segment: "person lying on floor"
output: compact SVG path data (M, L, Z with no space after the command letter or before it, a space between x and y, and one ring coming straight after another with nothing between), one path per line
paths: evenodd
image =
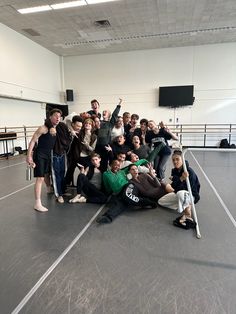
M156 173L151 164L148 164L149 173L139 173L139 169L138 169L137 165L133 164L129 166L129 171L131 175L131 180L130 178L129 184L133 184L136 188L138 192L138 195L152 199L156 201L167 193L168 193L173 190L172 189L169 183L160 182L156 176Z
M131 178L127 185L126 183L121 190L120 188L119 194L113 196L112 202L110 202L110 207L102 216L98 217L97 222L100 223L111 223L115 217L119 215L127 209L127 205L138 206L142 208L150 207L155 209L157 206L157 201L159 198L172 190L169 184L164 183L160 183L156 177L155 172L151 165L149 165L149 173L139 173L137 164L132 164L128 167ZM119 164L115 163L118 168ZM114 166L114 162L112 165Z
M77 179L77 195L73 198L69 200L69 203L93 203L102 204L107 201L107 196L101 191L102 185L102 173L100 168L100 164L101 160L100 155L94 152L91 156L91 161L92 165L84 169L84 167L80 167L80 173Z
M201 199L199 194L200 190L200 184L197 176L193 169L189 167L187 160L186 162L187 172L184 171L183 167L182 152L177 150L172 153L172 160L174 167L171 172L172 180L171 186L172 188L172 192L165 195L158 200L158 203L160 206L176 210L182 215L172 222L176 226L185 229L195 228L196 225L192 218L191 211L191 201L189 193L187 187L186 179L188 176L190 184L194 201L195 204Z

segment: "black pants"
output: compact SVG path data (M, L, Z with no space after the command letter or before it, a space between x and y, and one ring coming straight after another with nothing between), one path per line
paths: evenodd
M135 206L143 208L148 207L154 208L158 205L157 204L156 202L144 197L140 197L138 194L138 190L135 188L133 184L129 183L129 184L125 186L121 193L118 195L112 195L111 199L109 203L109 208L104 215L105 215L112 219L112 220L119 215L124 211L128 208L127 207Z
M71 158L69 162L65 178L65 181L67 185L72 184L70 183L74 184L74 172L77 166L77 163L79 163L83 165L84 167L85 168L90 166L91 164L91 158L89 157L79 157L79 159L75 159Z
M65 178L65 181L67 185L74 184L74 182L73 178L75 169L77 166L77 161L76 161L72 159L68 162L68 166Z
M105 150L105 145L97 145L95 149L95 152L99 154L101 158L101 162L100 167L101 171L104 172L107 170L108 166L109 159L109 155L106 149Z
M83 174L79 174L77 180L77 194L81 194L82 192L86 195L87 199L87 202L92 203L102 204L106 202L107 201L107 197L104 193L97 189L97 187L89 181L87 177Z

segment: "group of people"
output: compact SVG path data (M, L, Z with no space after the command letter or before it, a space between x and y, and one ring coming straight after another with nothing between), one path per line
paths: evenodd
M62 120L62 112L58 109L53 109L49 114L43 125L36 130L29 144L27 156L28 165L34 168L35 184L35 200L34 209L40 212L49 211L41 202L42 184L46 183L48 193L53 191L59 203L64 203L64 196L69 185L75 185L74 174L76 167L80 170L76 184L77 193L68 203L83 203L87 202L101 204L107 202L109 194L111 197L107 211L97 219L97 223L109 223L128 207L132 206L146 208L154 208L158 205L176 210L182 215L174 221L174 225L186 229L194 228L195 224L191 216L191 200L186 183L187 176L191 185L194 202L199 200L200 185L196 173L187 165L187 173L183 169L182 151L172 151L168 143L170 139L177 140L177 136L170 131L162 122L157 125L155 121L142 118L139 123L139 115L135 113L124 112L123 117L119 115L121 108L122 98L112 113L107 109L100 113L100 104L95 98L91 103L91 110L79 115L75 114ZM173 166L172 173L172 179L170 184L165 182L165 176L166 164L172 153Z

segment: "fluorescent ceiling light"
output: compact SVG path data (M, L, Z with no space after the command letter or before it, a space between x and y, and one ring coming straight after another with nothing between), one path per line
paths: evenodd
M74 7L86 5L88 4L83 0L78 0L80 1L73 1L61 3L55 4L50 5L51 8L56 10L57 9L61 9Z
M96 4L108 2L116 1L118 0L77 0L79 1L74 1L59 3L48 5L33 7L25 8L16 10L20 13L23 14L33 13L38 12L49 11L53 9L55 10L60 9L69 8L91 4Z
M107 2L118 1L116 0L86 0L87 4L95 4Z
M53 9L48 5L43 5L45 6L39 6L35 7L25 8L17 10L19 13L24 14L39 12L48 11Z

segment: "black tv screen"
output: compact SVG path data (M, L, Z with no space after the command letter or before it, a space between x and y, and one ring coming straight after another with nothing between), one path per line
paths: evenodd
M63 112L62 113L63 120L69 113L68 105L63 105L57 104L47 103L46 106L46 117L49 118L49 114L51 110L55 109L59 109Z
M193 93L194 86L192 85L187 85L185 86L173 86L159 87L159 106L174 107L188 106L193 105L194 98Z

